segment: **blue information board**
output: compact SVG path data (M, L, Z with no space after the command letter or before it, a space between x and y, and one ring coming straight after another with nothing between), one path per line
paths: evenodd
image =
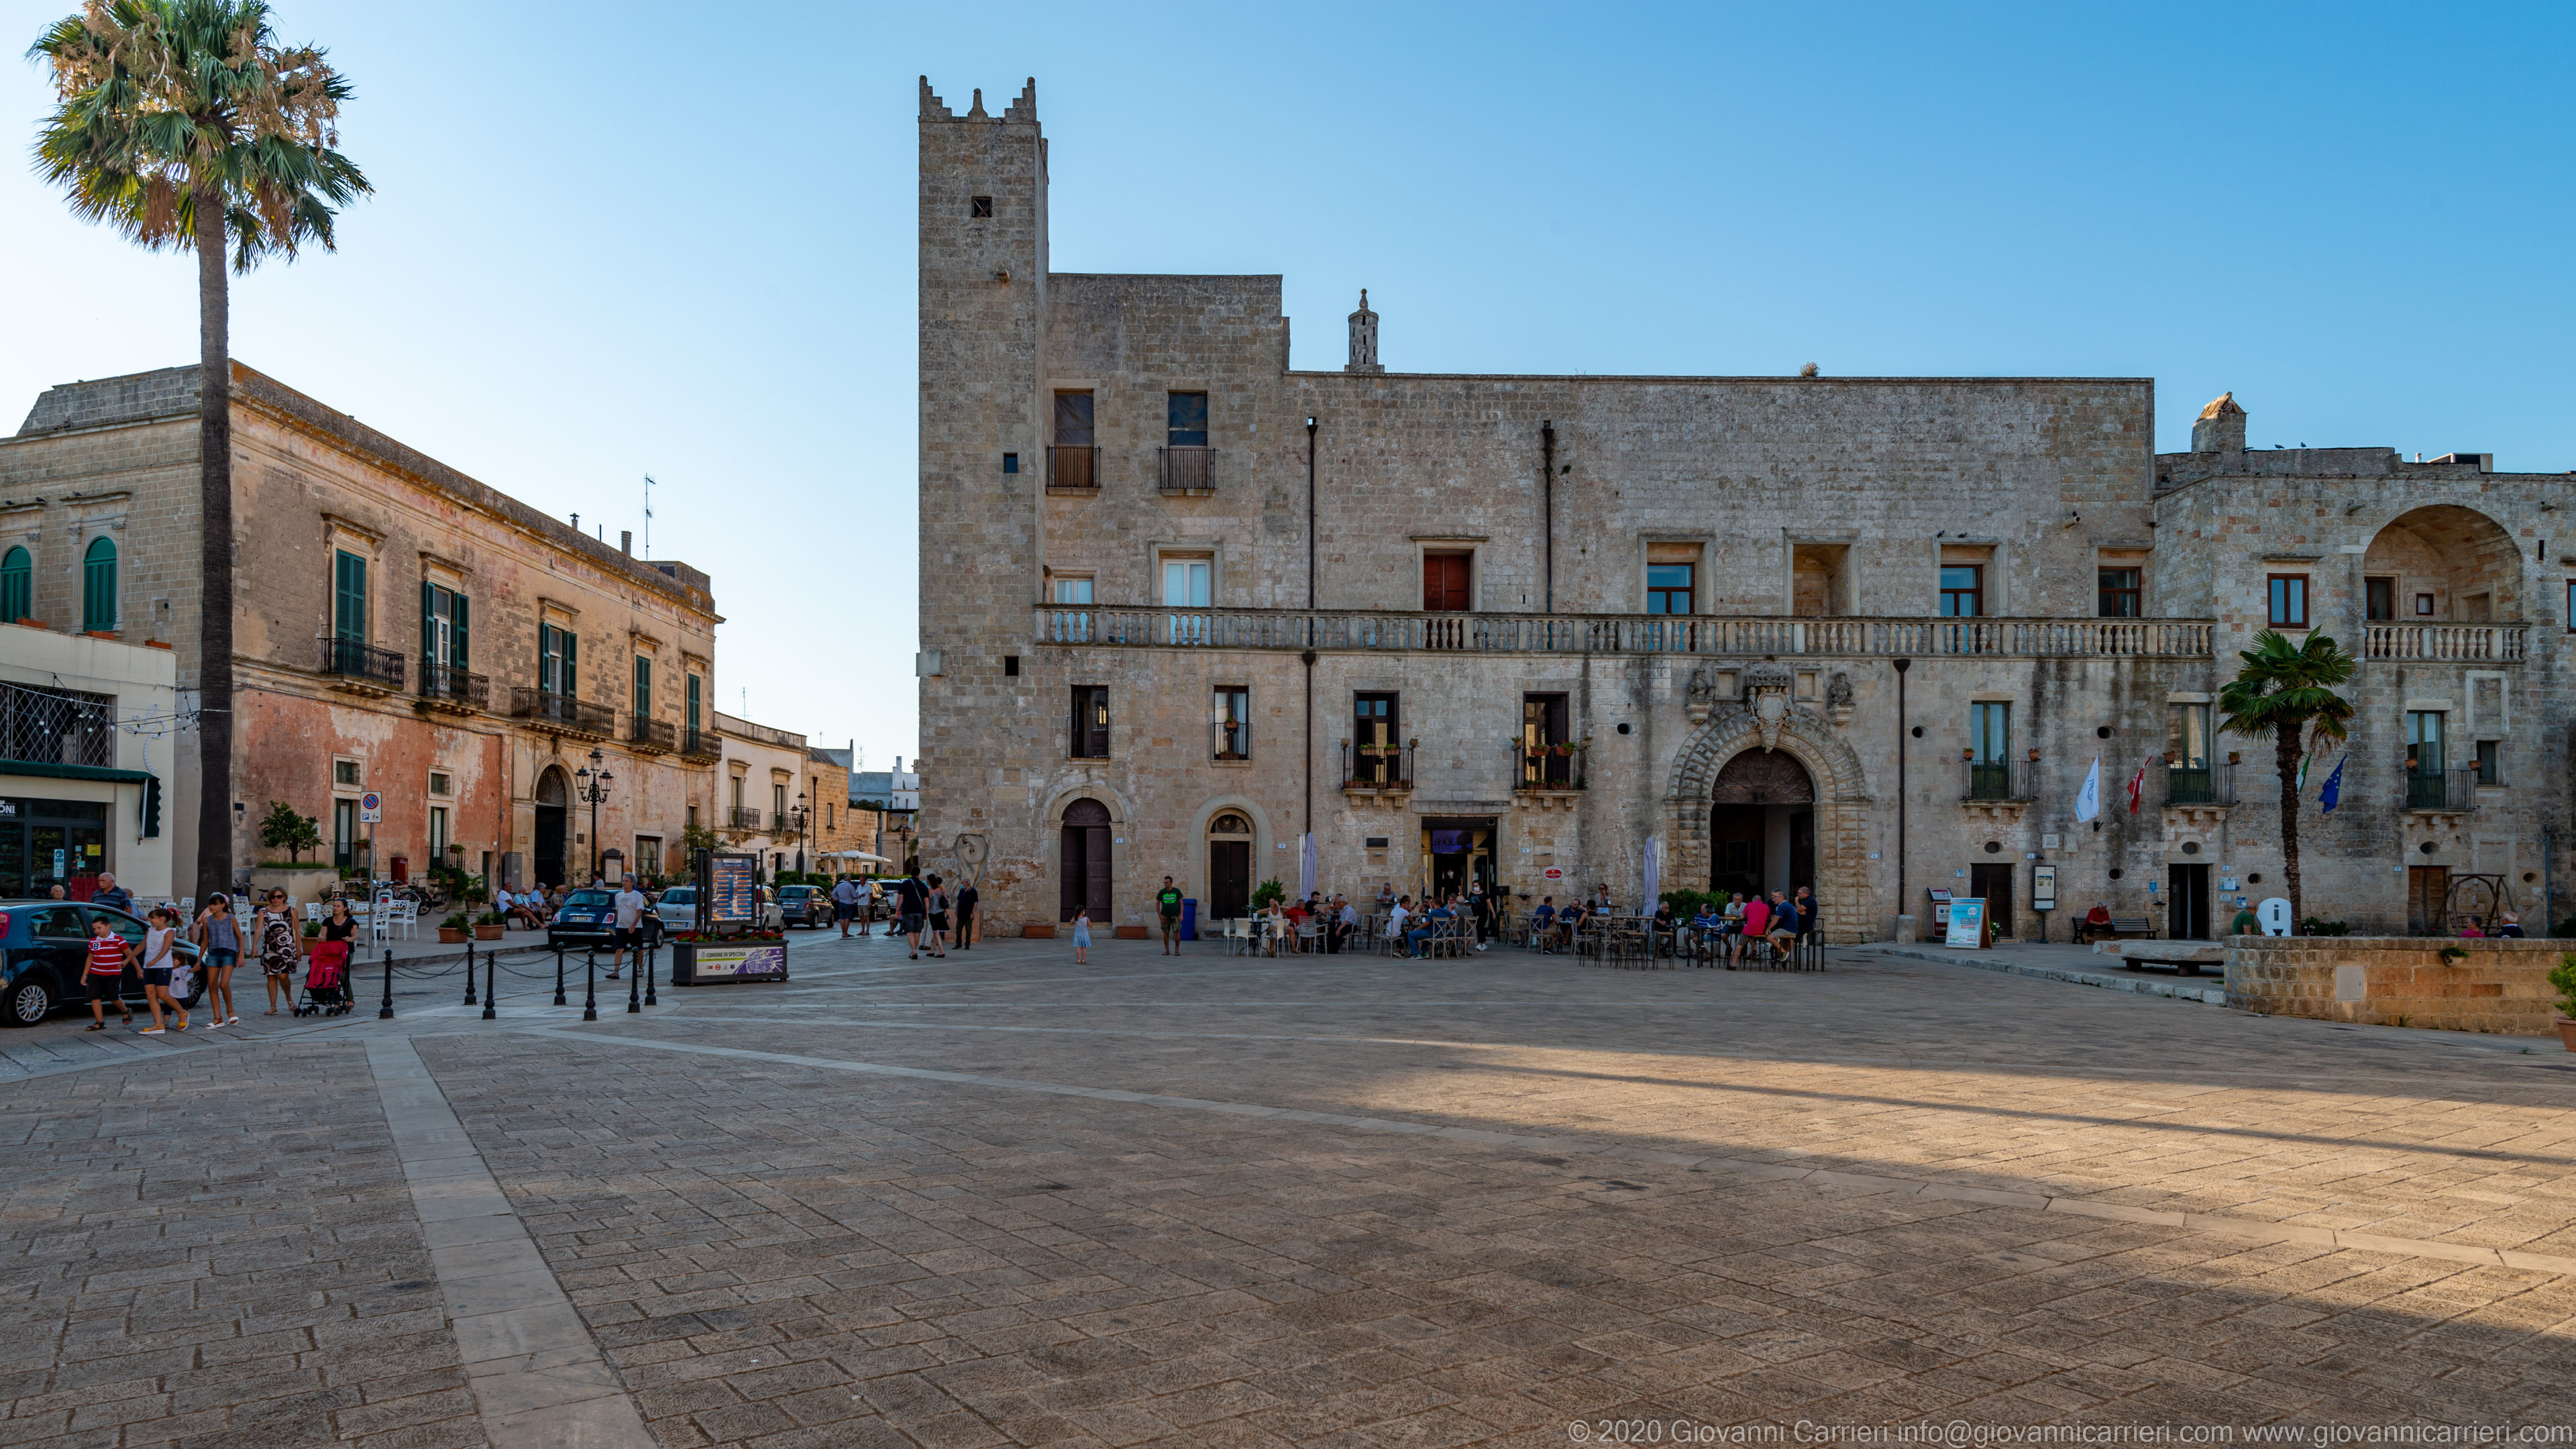
M757 903L756 858L748 855L715 855L710 859L709 919L716 924L750 924L756 919Z

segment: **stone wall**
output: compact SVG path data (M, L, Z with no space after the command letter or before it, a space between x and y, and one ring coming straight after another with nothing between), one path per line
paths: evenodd
M2367 1024L2518 1034L2548 1034L2558 1014L2547 978L2571 943L2548 940L2445 940L2437 938L2302 937L2231 940L2227 950L2225 986L2229 1006L2270 1014ZM2466 957L2447 964L2439 954L2446 946L2464 950Z

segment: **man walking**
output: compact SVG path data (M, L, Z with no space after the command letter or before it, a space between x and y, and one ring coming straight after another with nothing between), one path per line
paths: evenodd
M1174 886L1173 878L1167 875L1155 898L1161 925L1164 954L1178 955L1178 937L1183 901L1182 893Z
M608 980L618 979L626 951L633 949L641 963L642 957L642 922L647 903L631 873L623 877L621 888L613 898L613 954L611 970L607 974Z
M901 934L907 939L910 959L918 959L920 940L924 925L928 896L916 872L908 875L897 886L897 910Z
M971 879L964 884L955 897L956 920L955 925L955 943L958 950L970 950L973 939L973 920L979 901L979 892Z
M858 888L852 878L844 875L833 888L830 895L843 940L851 937L851 924L861 898Z

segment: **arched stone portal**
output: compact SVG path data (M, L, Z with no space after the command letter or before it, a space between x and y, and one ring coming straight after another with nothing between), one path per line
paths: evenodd
M1710 890L1748 895L1815 885L1815 788L1808 771L1786 752L1754 748L1736 754L1721 768L1713 785L1709 828Z
M551 888L564 885L567 873L567 839L570 796L569 781L560 765L550 765L540 774L535 787L533 873L536 882Z
M1667 788L1665 830L1672 843L1667 874L1676 882L1715 878L1719 859L1712 848L1712 828L1723 782L1728 804L1765 810L1804 808L1812 827L1812 884L1820 906L1821 927L1830 941L1865 939L1878 916L1865 859L1870 797L1861 760L1832 723L1809 710L1792 706L1776 721L1773 746L1765 748L1762 719L1740 701L1716 708L1676 754ZM1804 800L1772 800L1768 796L1794 792L1802 782L1807 789Z

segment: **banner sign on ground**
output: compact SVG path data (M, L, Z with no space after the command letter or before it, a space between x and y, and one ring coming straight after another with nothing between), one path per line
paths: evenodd
M1983 898L1953 899L1949 904L1948 928L1945 944L1948 948L1981 948L1986 902Z

